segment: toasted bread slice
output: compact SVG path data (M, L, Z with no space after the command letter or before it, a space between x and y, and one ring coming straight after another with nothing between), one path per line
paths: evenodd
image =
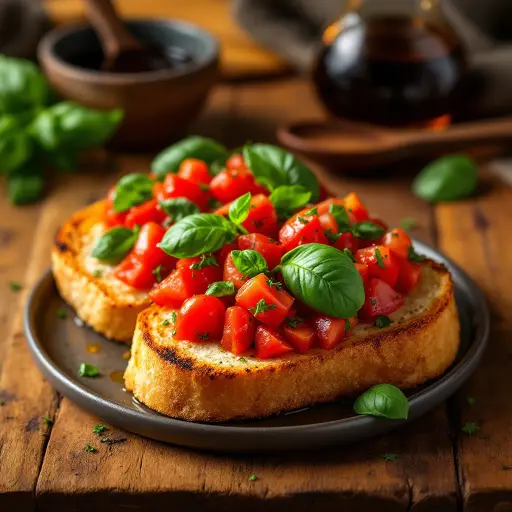
M103 222L104 201L100 201L76 213L61 228L57 234L52 252L52 269L61 296L75 309L78 316L97 331L109 338L124 342L131 341L135 327L138 313L151 304L146 292L137 290L124 284L112 275L113 266L101 262L91 256L92 249L97 239L108 229Z
M452 281L449 273L443 266L427 260L423 265L420 285L407 297L404 306L390 316L393 321L391 326L381 329L366 325L358 325L346 339L333 350L313 349L307 355L292 354L269 360L256 359L249 354L242 358L222 349L219 343L195 343L172 340L172 326L162 325L162 321L170 318L173 310L152 306L139 314L133 341L131 357L125 375L126 388L132 391L135 397L149 407L163 414L188 420L212 422L262 417L319 403L333 401L345 395L357 394L378 383L390 383L402 388L410 388L442 374L454 361L459 345L459 322L454 299Z

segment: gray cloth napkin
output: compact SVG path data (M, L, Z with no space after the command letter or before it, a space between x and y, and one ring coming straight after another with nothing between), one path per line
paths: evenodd
M512 114L512 0L446 0L441 4L444 12L459 36L468 53L470 65L470 84L474 91L474 100L465 109L469 117L479 117ZM234 12L237 20L256 41L279 54L298 70L304 72L309 70L320 45L322 31L339 16L344 6L344 0L234 0Z

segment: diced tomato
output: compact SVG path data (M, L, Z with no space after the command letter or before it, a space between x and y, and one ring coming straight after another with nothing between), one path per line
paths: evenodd
M365 286L367 282L370 277L368 266L367 264L359 263L354 263L355 266L361 276L363 283Z
M111 227L120 225L124 225L128 211L123 212L119 213L115 211L114 206L115 186L109 190L107 197L105 201L105 221L107 226Z
M338 226L336 221L333 215L328 213L326 213L319 216L319 219L322 226L325 231L329 231L332 235L338 233Z
M406 294L412 291L417 285L421 276L421 265L417 263L414 263L405 258L397 257L397 261L399 270L398 275L398 279L396 283L395 288L399 291Z
M133 207L128 211L128 215L126 216L125 225L130 228L133 228L137 225L141 225L151 222L160 224L167 218L167 214L161 209L156 199L153 199L139 205Z
M237 168L239 169L225 169L212 179L210 183L211 192L216 199L222 203L226 203L234 200L247 192L256 193L256 184L254 176L249 170Z
M213 213L217 215L223 216L227 217L229 214L229 212L232 201L230 202L225 204L216 209Z
M255 335L256 321L252 315L246 310L238 306L233 306L226 310L223 334L221 343L224 348L237 355L243 354L253 343Z
M178 314L175 326L176 331L174 335L174 339L196 342L213 341L220 340L222 336L225 316L225 306L219 298L207 295L195 295L184 302Z
M349 330L352 326L351 320L335 318L318 314L314 316L314 323L319 346L325 349L331 349L338 345L347 335Z
M391 250L393 254L406 259L408 258L408 254L409 248L412 244L411 240L407 233L403 230L399 228L395 228L385 235L383 239L383 244Z
M226 244L219 250L215 253L216 258L219 263L219 264L223 269L226 259L233 249L234 250L238 249L238 245L235 243L230 243Z
M306 322L299 323L294 327L288 324L283 327L283 332L286 339L294 348L297 352L303 354L307 353L314 343L316 336L315 328L310 324Z
M171 198L184 197L197 204L202 211L206 211L208 207L208 201L210 196L208 191L205 191L200 185L175 174L167 174L167 175L163 183L163 193L165 198Z
M340 206L344 206L344 201L343 199L334 197L335 198L329 198L324 200L316 205L317 211L320 216L327 213L329 211L331 204L335 204Z
M283 246L278 242L262 234L256 233L246 235L238 237L238 248L241 250L246 250L250 249L255 251L262 255L266 261L269 269L271 270L279 264L283 255Z
M223 280L228 281L233 283L236 289L240 289L247 281L247 277L242 274L236 267L233 262L231 253L229 253L225 261L223 271Z
M280 356L293 351L293 348L289 345L286 342L278 332L266 326L259 325L256 330L255 340L256 356L257 358L266 359Z
M382 315L389 315L395 311L403 305L403 296L383 280L371 277L365 290L366 297L365 302L359 313L360 317L366 321L370 321L377 316Z
M368 220L369 216L368 212L359 198L356 193L349 193L344 199L344 204L347 212L352 223Z
M340 250L349 249L354 255L360 247L359 241L351 232L346 232L341 234L341 235L333 244L334 247Z
M203 161L198 159L192 158L187 158L181 162L178 172L178 176L191 182L196 183L209 184L212 178L209 172L208 165Z
M241 169L246 168L246 165L242 154L238 153L235 153L230 156L226 162L226 165L227 169Z
M277 233L277 216L275 208L272 202L264 194L259 194L251 197L248 218L241 224L245 229L251 233L260 233L269 236L275 236Z
M154 270L159 266L164 267L161 271L161 275L165 277L176 265L177 259L165 253L157 244L159 244L167 230L155 222L150 222L143 225L141 229L137 240L132 251L136 257L152 270Z
M248 310L261 322L275 328L279 326L284 320L293 304L294 298L287 292L281 288L275 286L269 286L267 277L263 274L259 274L245 283L238 291L235 299L237 304Z
M387 247L380 245L365 248L358 250L355 255L356 261L360 263L364 263L368 265L369 272L370 276L379 278L387 282L390 286L394 286L398 277L398 266L396 259Z
M155 282L155 276L153 273L153 269L141 261L132 252L114 268L113 273L115 277L129 286L138 289L148 289L152 287Z
M187 278L189 278L193 284L189 287L194 290L193 294L200 294L205 293L209 285L213 284L215 282L222 280L222 269L219 265L215 257L210 255L206 255L178 260L175 268L183 270ZM207 263L211 259L211 264L204 264L205 260ZM192 268L199 266L202 268Z
M152 191L153 197L159 201L165 199L165 195L163 183L161 182L157 181L153 184Z
M318 217L316 216L310 216L304 217L297 215L284 224L279 233L279 240L284 247L284 253L288 252L298 246L303 244L314 243L328 244L328 241Z

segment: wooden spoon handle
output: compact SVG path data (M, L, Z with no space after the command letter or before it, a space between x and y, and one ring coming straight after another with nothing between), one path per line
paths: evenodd
M85 0L87 17L96 30L101 42L103 50L106 55L113 56L126 51L140 49L141 45L133 35L128 31L123 22L119 17L111 1L112 0Z

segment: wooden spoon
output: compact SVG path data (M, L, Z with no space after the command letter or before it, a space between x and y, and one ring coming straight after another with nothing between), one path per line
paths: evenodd
M86 13L100 40L105 57L102 64L101 69L108 72L121 73L143 72L152 70L168 68L169 63L165 55L154 48L147 47L137 40L127 29L125 25L116 12L111 0L85 0Z
M394 162L405 157L449 153L479 146L501 144L512 139L512 118L499 118L488 120L454 125L443 131L434 131L423 129L409 129L393 130L366 124L336 120L300 122L280 127L277 132L278 140L289 148L324 165L355 170L360 170Z

